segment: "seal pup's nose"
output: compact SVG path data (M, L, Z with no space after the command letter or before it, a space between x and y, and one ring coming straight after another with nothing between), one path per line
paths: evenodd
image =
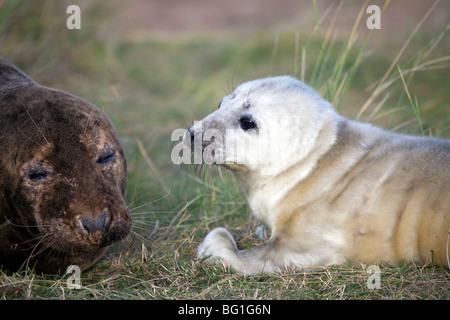
M192 126L187 129L187 130L190 136L191 147L193 150L194 146L194 135L195 135L193 126Z

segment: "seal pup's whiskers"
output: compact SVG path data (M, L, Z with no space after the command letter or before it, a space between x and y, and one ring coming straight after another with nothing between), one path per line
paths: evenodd
M226 81L227 87L226 91L224 88L223 90L226 96L227 96L234 92L235 91L234 84L234 71L233 74L231 77L231 88L230 85L229 79L227 74Z

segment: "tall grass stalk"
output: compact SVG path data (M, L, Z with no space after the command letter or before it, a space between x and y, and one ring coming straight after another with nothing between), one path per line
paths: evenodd
M419 105L418 107L417 97L413 100L410 94L406 83L404 79L403 74L400 68L401 67L397 65L398 71L403 84L404 88L409 100L411 108L415 116L420 129L420 131L423 137L425 135L421 118L420 114Z
M403 54L405 50L415 35L420 29L425 21L438 4L440 0L436 0L434 3L422 18L418 24L414 29L392 62L388 69L384 75L378 83L372 94L361 108L356 117L358 120L362 115L370 106L383 90L382 91L382 87L385 82L393 69L398 62L400 58Z

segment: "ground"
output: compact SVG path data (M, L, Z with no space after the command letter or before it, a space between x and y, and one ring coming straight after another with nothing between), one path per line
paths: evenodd
M216 172L211 181L208 167L196 171L189 166L175 166L170 157L175 141L170 140L174 129L184 129L216 108L219 101L241 82L270 75L291 74L301 77L333 103L341 114L355 119L368 100L373 99L359 118L391 130L450 138L449 45L448 30L450 3L442 1L426 16L434 2L401 0L391 1L381 15L381 29L369 32L365 24L367 16L365 2L348 1L238 0L221 1L191 0L77 1L82 10L81 30L67 30L65 8L73 1L40 0L26 3L0 1L0 54L12 61L42 84L73 93L95 103L107 113L118 130L128 161L128 203L133 213L134 229L128 240L113 247L99 263L81 276L82 290L72 290L67 287L67 276L38 275L32 272L0 273L0 297L22 299L449 299L450 274L445 269L408 263L400 266L380 265L380 289L369 289L367 266L336 266L309 273L298 270L281 274L244 277L225 268L206 265L195 259L196 248L208 231L217 226L229 228L242 248L258 245L263 240L254 235L262 223L252 218L233 178L225 172ZM404 72L407 87L413 98L409 100L399 76L398 67ZM362 15L358 26L353 30L359 11ZM384 7L385 1L377 1L380 7Z

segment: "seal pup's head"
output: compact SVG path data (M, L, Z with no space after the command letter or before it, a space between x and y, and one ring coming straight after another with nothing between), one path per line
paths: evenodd
M184 138L185 144L189 145L197 154L201 154L206 163L222 165L238 174L246 175L250 174L261 176L276 176L299 162L312 152L316 145L316 140L320 132L324 127L327 119L337 116L330 104L315 91L300 81L290 76L277 76L247 82L242 84L232 93L223 98L217 110L189 128Z
M125 202L127 178L125 157L115 129L106 115L91 103L67 93L41 86L4 59L0 57L0 145L2 149L0 161L0 265L11 269L20 267L26 261L28 266L47 273L64 272L69 265L77 265L83 270L89 267L103 255L109 245L126 237L131 229L131 215Z

